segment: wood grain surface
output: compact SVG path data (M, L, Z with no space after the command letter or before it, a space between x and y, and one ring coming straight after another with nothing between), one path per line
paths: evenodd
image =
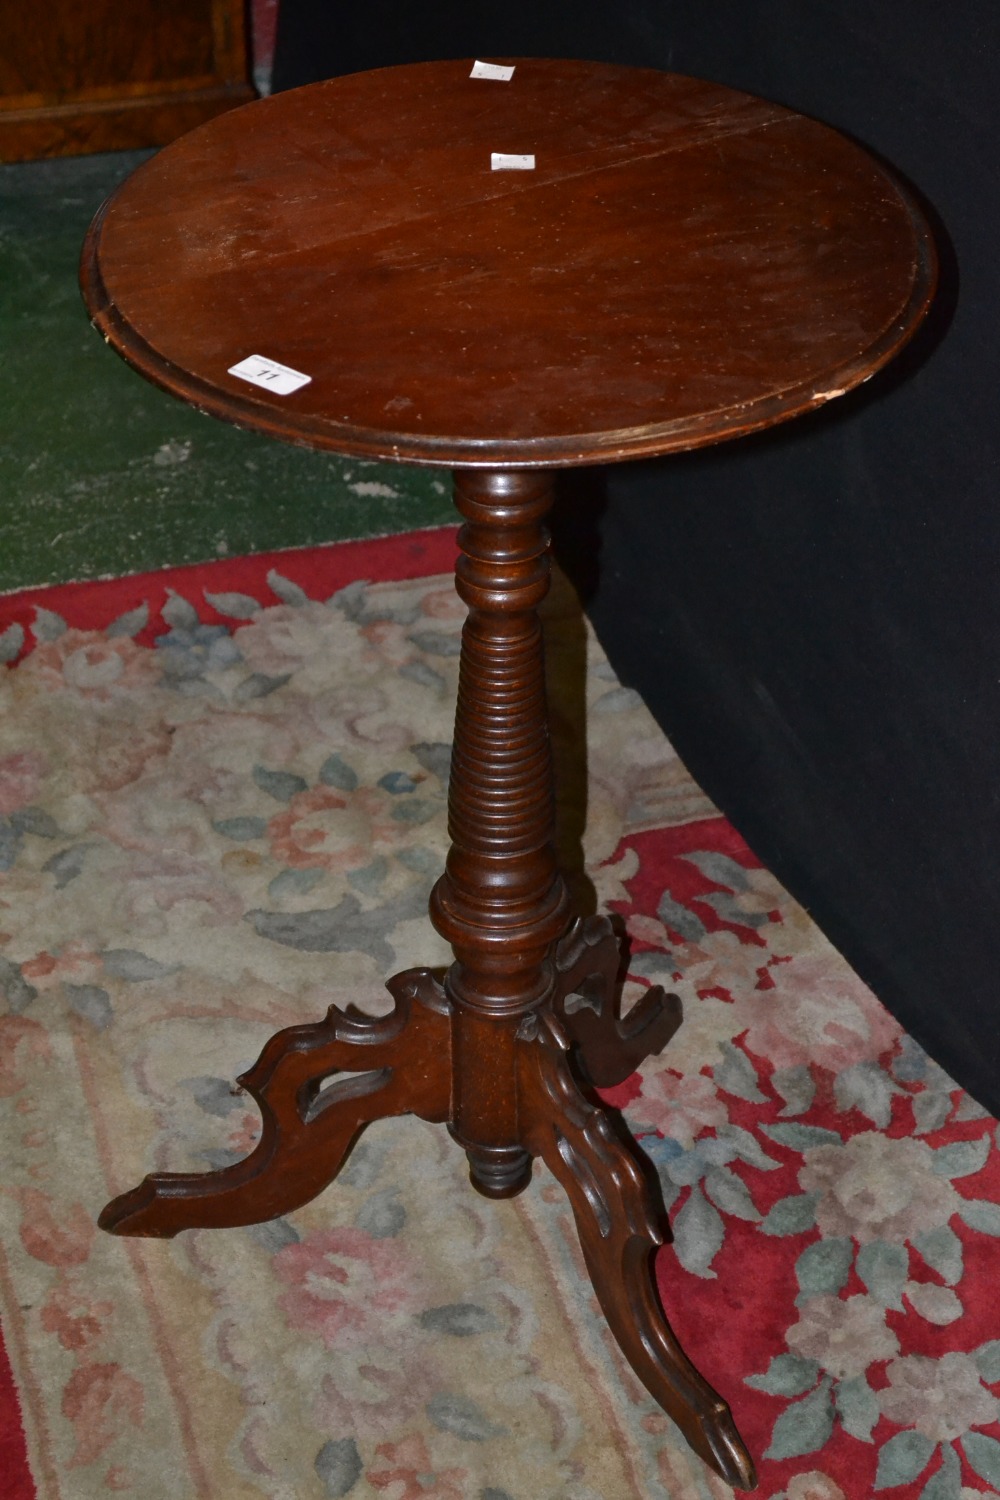
M823 403L867 378L899 349L920 320L934 287L934 256L922 217L894 178L859 147L815 121L717 85L643 69L525 58L509 83L470 79L471 60L414 65L343 77L261 100L213 120L163 151L126 182L102 210L85 247L82 278L92 317L114 346L147 377L216 416L309 446L420 463L524 467L589 463L694 447L753 430ZM263 392L226 372L252 354L266 355L311 377L288 397ZM534 171L490 171L493 151L534 154Z
M162 145L226 109L241 105L255 96L249 84L243 0L90 0L48 0L43 8L0 2L0 162Z

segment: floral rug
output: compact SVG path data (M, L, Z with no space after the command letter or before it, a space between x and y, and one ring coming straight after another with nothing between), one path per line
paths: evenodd
M382 980L395 969L447 960L423 912L445 851L445 799L461 614L448 574L455 541L450 530L0 599L0 1078L5 1170L0 1198L0 1450L13 1500L141 1496L143 1500L720 1500L731 1492L693 1456L623 1363L594 1306L565 1199L541 1166L522 1198L493 1205L468 1188L463 1158L443 1129L405 1118L371 1126L336 1184L301 1212L252 1229L188 1232L169 1242L113 1239L94 1230L99 1207L149 1170L219 1167L248 1153L259 1119L233 1081L276 1027L320 1018L329 1002L387 1009ZM561 582L547 611L563 849L581 898L622 914L632 940L630 994L663 980L682 995L686 1021L666 1052L611 1094L659 1174L675 1237L657 1262L663 1300L687 1351L728 1401L759 1464L761 1500L966 1500L1000 1493L1000 1332L996 1309L1000 1158L997 1124L907 1038L692 782L635 694L618 684Z

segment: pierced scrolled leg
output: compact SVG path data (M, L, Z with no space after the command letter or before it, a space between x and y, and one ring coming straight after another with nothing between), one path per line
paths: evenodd
M520 1096L526 1146L544 1161L570 1198L588 1271L611 1331L639 1379L682 1431L691 1446L729 1485L749 1489L756 1484L754 1465L724 1400L710 1387L684 1354L660 1305L653 1269L654 1257L666 1238L656 1220L651 1190L635 1157L615 1134L604 1111L586 1100L572 1077L567 1057L572 1043L557 1016L539 1015L522 1033Z
M100 1227L115 1234L167 1237L191 1227L224 1227L263 1222L300 1207L321 1192L336 1176L361 1130L375 1119L412 1112L435 1123L449 1119L451 1010L439 983L428 970L412 969L396 976L386 984L395 1002L392 1012L383 1018L367 1018L332 1007L323 1021L284 1029L270 1039L253 1067L238 1080L259 1106L263 1122L262 1138L249 1156L225 1169L204 1173L164 1173L147 1176L140 1185L110 1202L99 1217Z
M650 987L625 1017L621 1016L621 952L619 940L607 916L595 916L575 921L555 949L555 990L552 1007L575 1046L576 1058L591 1083L598 1087L612 1087L627 1078L648 1056L660 1053L682 1023L680 997L666 993L660 985Z

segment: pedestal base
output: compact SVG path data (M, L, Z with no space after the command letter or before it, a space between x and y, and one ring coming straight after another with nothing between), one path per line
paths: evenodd
M551 994L518 1022L515 1039L518 1146L467 1149L473 1186L490 1198L512 1197L529 1183L533 1158L540 1158L568 1193L590 1277L611 1330L636 1374L705 1461L733 1486L750 1489L755 1483L754 1467L725 1402L704 1382L675 1339L658 1299L652 1262L670 1232L657 1218L653 1193L640 1160L587 1089L590 1082L609 1086L626 1078L645 1056L659 1052L681 1024L680 1001L656 987L622 1020L619 1007L620 947L607 917L577 921L550 954ZM255 1066L238 1080L262 1111L263 1135L250 1157L225 1169L203 1174L155 1174L106 1206L98 1222L112 1234L170 1237L184 1229L244 1225L274 1218L306 1204L335 1178L364 1126L376 1119L408 1112L455 1128L451 1100L455 1008L431 971L413 968L388 981L395 1009L378 1020L332 1008L323 1022L285 1029L269 1040Z

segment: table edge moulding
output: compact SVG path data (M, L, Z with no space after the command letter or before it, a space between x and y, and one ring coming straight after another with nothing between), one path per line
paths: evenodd
M452 467L461 526L455 588L466 606L449 795L450 852L431 899L430 920L455 953L446 976L410 968L387 981L394 1009L379 1020L333 1006L324 1020L278 1031L240 1082L260 1106L264 1132L248 1158L215 1173L157 1173L104 1208L100 1225L116 1234L170 1236L186 1228L252 1224L296 1209L330 1184L369 1121L408 1112L445 1125L467 1154L473 1186L492 1199L522 1192L539 1157L569 1195L588 1271L611 1330L634 1371L705 1461L737 1488L755 1485L754 1465L724 1400L705 1382L676 1341L657 1293L653 1262L669 1233L641 1158L593 1091L622 1081L681 1025L680 1000L655 986L623 1017L619 941L606 915L575 920L553 847L554 804L539 606L549 586L547 518L558 468L686 450L753 431L820 406L872 376L915 332L933 294L937 266L928 229L908 193L862 149L817 122L713 84L644 69L520 59L509 82L471 80L470 59L356 74L254 103L204 125L142 166L97 213L84 248L81 278L91 318L109 343L145 377L209 414L292 443L367 457ZM260 355L299 380L285 395L244 382L233 366ZM491 171L491 151L533 153L534 171Z

